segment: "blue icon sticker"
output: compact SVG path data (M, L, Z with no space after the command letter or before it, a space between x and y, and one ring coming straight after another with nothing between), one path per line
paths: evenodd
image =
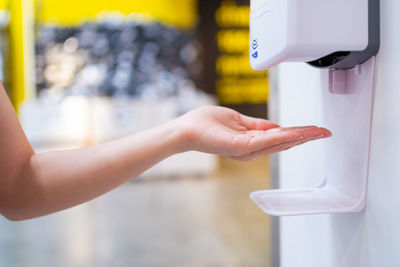
M253 39L252 44L252 49L254 50L258 48L258 43L257 39Z
M252 50L256 50L252 53L251 54L253 58L258 58L258 53L257 49L258 47L258 43L257 39L252 39L252 43L251 46Z

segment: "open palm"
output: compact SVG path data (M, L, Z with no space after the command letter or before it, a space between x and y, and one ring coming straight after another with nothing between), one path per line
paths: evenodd
M212 153L231 157L238 160L251 160L257 157L279 152L304 143L308 141L331 136L331 133L326 129L313 126L293 127L283 128L278 125L267 120L248 117L228 108L213 106L208 106L188 113L180 118L182 124L189 141L190 149L208 153Z

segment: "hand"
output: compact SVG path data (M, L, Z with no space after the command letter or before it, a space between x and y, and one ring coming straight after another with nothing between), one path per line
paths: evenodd
M309 141L331 136L330 130L313 126L283 128L276 124L266 120L249 117L227 108L214 106L208 106L190 112L186 114L178 119L183 130L183 134L185 138L186 149L227 156L237 160L248 161L258 157L275 153L286 150Z

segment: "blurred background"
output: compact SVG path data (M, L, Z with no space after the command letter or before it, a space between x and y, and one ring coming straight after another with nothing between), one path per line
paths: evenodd
M269 86L268 73L251 71L248 61L249 0L150 0L146 1L134 0L0 0L0 80L4 83L28 137L37 152L81 147L104 142L160 124L204 105L221 105L233 108L248 115L266 118ZM95 200L59 213L24 222L10 222L0 217L0 266L192 266L230 266L271 266L271 230L269 217L261 212L248 196L251 191L269 188L269 160L265 157L245 164L211 155L189 152L172 157L155 166L138 178Z

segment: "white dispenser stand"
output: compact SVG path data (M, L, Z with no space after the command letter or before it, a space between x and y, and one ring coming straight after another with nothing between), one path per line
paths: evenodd
M325 88L322 98L324 117L324 125L333 132L333 137L326 140L325 156L327 176L321 179L321 184L314 188L310 188L286 190L267 190L254 192L249 195L263 211L275 216L327 213L352 212L362 211L365 207L366 200L369 158L369 152L374 81L375 56L366 62L351 69L345 70L329 70L329 88Z
M380 0L325 0L251 0L250 25L250 47L249 51L250 65L256 70L264 70L286 61L306 62L315 67L328 69L329 77L323 83L322 106L325 125L334 135L325 141L326 176L321 178L320 185L310 188L286 190L269 190L252 192L250 196L265 212L274 215L293 215L327 213L354 212L363 210L366 204L367 187L374 78L375 56L378 52L380 40Z

